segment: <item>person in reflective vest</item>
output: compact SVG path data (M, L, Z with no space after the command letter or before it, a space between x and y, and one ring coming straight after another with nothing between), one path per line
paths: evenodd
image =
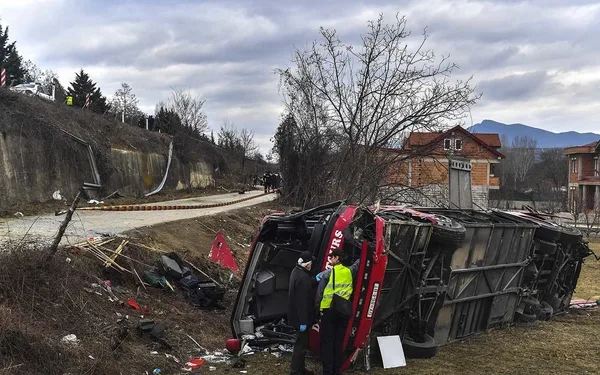
M69 95L69 96L66 97L66 103L68 106L72 106L73 104L73 97Z
M334 311L330 309L334 293L348 300L351 298L353 291L353 280L359 265L359 259L350 267L346 267L340 262L344 254L340 248L332 251L329 255L329 263L333 266L332 269L324 271L318 274L316 278L319 283L319 287L317 298L321 315L320 329L321 347L321 359L323 367L323 375L337 375L342 364L343 358L343 342L348 323L348 319L340 316ZM335 286L333 281L335 277Z

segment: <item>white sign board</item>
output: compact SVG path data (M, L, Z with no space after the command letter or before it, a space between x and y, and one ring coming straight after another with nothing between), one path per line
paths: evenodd
M406 366L406 361L402 346L401 340L399 336L395 335L396 336L381 336L377 337L378 342L383 364L384 369L402 367Z

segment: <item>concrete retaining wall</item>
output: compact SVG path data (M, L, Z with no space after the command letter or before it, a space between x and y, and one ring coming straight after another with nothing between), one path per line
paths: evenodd
M65 197L72 197L84 182L94 182L86 147L65 136L60 136L60 147L56 146L56 139L41 139L37 137L29 137L6 133L0 135L0 209L26 203L51 201L54 190L60 190ZM164 175L167 163L167 150L162 153L150 153L114 148L110 150L107 171L102 175L103 195L117 190L124 195L138 196L151 191L158 187ZM213 183L212 167L203 161L187 164L180 163L174 156L164 190L170 190L205 187Z
M69 147L56 147L56 139L42 139L5 133L0 136L0 207L6 207L29 202L44 202L50 200L54 191L59 190L68 193L76 192L83 182L94 182L88 161L86 148L74 142L69 143Z

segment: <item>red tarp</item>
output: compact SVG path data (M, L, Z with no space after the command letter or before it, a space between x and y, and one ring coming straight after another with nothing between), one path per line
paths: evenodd
M239 269L232 254L231 250L224 237L222 233L219 231L212 246L211 250L209 254L209 258L215 263L228 268L238 273Z

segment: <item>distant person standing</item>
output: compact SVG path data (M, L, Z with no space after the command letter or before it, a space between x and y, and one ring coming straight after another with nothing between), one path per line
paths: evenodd
M312 264L315 260L310 252L304 251L298 260L296 267L292 270L290 278L288 297L288 324L296 329L296 337L290 365L290 375L305 375L312 374L305 367L305 353L308 348L309 342L309 333L315 317L314 310L314 299L316 287L315 279L311 275Z
M73 104L73 97L70 95L69 94L66 98L66 105L68 106L72 106Z
M271 193L274 189L275 185L275 174L273 173L269 173L268 180L269 190Z
M268 191L268 184L269 176L268 172L265 172L263 175L263 179L264 193L267 193Z

